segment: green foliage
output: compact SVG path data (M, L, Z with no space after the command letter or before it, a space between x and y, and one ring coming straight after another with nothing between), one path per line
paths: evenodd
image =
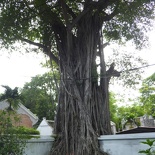
M121 76L116 79L116 83L117 81L118 85L121 85L126 89L130 88L137 89L137 83L138 85L142 78L141 76L144 71L143 69L139 69L137 70L136 68L138 68L142 66L146 66L147 65L146 61L141 58L141 56L137 56L139 55L135 54L139 51L134 50L134 48L128 50L128 47L132 46L131 42L130 44L126 46L120 45L116 45L111 49L113 47L109 47L109 50L113 50L112 51L112 53L108 58L106 63L109 67L112 61L113 62L115 63L115 70L120 71L124 71L122 72L121 72ZM112 82L111 80L110 82ZM124 49L126 50L123 50ZM135 70L134 69L135 67ZM131 70L132 69L134 70Z
M18 131L14 130L12 119L16 120L16 118L12 118L17 116L14 116L14 112L10 111L9 112L3 111L1 111L0 114L0 154L3 155L23 155L23 151L26 143L25 139L25 135L22 134L17 132Z
M155 75L155 74L152 74L151 76L147 78L143 81L142 86L140 89L141 97L140 95L140 100L144 108L146 114L151 115L154 117L155 117L155 107L154 109L155 105L155 77L154 79Z
M10 105L9 104L8 110L12 110L12 108L17 108L19 103L21 100L20 101L20 96L18 92L18 88L16 87L13 89L12 89L8 86L1 86L5 88L5 90L4 94L1 94L0 97L0 101L5 100L7 100Z
M27 82L21 90L21 96L23 104L34 113L38 116L41 121L43 117L45 117L50 120L54 119L56 107L57 100L58 98L57 85L55 82L54 77L55 75L57 80L59 78L58 73L54 72L49 72L42 75L38 75L32 78L32 79L28 84Z
M109 97L110 109L110 115L111 121L113 121L116 125L117 131L122 130L122 121L127 122L133 122L138 126L140 126L140 123L138 119L136 119L136 118L144 115L145 113L144 109L142 105L138 103L134 103L133 105L127 106L123 106L119 107L116 103L117 101L115 97L115 94L111 92L110 93Z
M136 118L144 115L145 113L143 107L139 104L138 103L136 104L136 103L130 106L124 106L118 107L117 105L115 111L113 115L115 116L113 118L112 116L112 121L116 123L117 130L122 130L122 121L127 122L133 122L138 126L140 126L140 123Z
M145 141L141 143L146 144L150 146L150 147L154 145L153 144L155 141L155 140L146 139L148 140Z
M151 20L153 20L154 12L153 14L154 8L153 3L151 4L148 3L151 1L143 0L138 0L136 1L121 1L121 4L118 5L118 12L119 12L110 22L106 23L106 26L104 30L105 35L108 40L114 39L112 40L118 40L121 42L125 42L128 40L133 40L138 48L142 48L142 45L146 44L147 36L145 36L145 32L147 32L151 27Z
M21 126L17 127L13 127L15 128L12 130L16 130L14 131L20 134L29 135L39 135L40 134L39 131L33 128L28 128Z
M52 2L35 0L36 1L23 1L17 0L11 1L3 0L0 4L1 13L0 22L1 20L0 27L1 30L0 35L5 46L18 40L23 40L23 37L33 41L37 39L45 45L49 43L53 46L52 50L56 48L55 44L51 44L54 42L54 38L53 29L52 25L57 24L64 24L64 20L62 14L62 9L60 9L61 5L59 4L57 0ZM108 40L129 40L133 39L139 48L140 46L146 42L145 33L151 26L151 21L153 18L153 13L154 7L151 2L146 0L128 1L109 1L106 8L103 2L99 1L99 2L93 3L81 0L79 1L72 1L68 0L65 2L68 8L69 5L70 10L68 14L69 21L74 21L77 16L85 9L91 9L93 14L97 13L100 18L108 21L104 23L104 28L103 32ZM109 22L108 16L106 19L106 12L113 12L115 18L109 17L111 19Z
M141 150L138 152L146 155L155 155L154 146L153 148L155 140L146 139L148 140L142 142L140 143L145 144L149 146L149 148L145 150Z
M109 97L110 111L110 117L111 121L115 123L116 124L116 128L118 132L119 131L121 127L121 122L123 118L121 117L118 111L119 111L119 108L116 103L117 100L115 98L115 94L111 92L109 93Z
M97 89L95 97L90 97L93 92L91 88L92 80L86 80L85 84L81 85L77 90L77 85L65 81L64 78L70 78L74 80L77 78L90 78L91 74L91 66L96 60L96 55L100 45L99 40L101 30L103 27L103 35L109 40L113 40L117 39L121 41L133 40L140 49L145 42L145 32L151 27L150 23L153 17L154 6L147 0L136 0L132 1L120 0L111 1L107 0L102 1L102 0L93 1L89 0L68 0L64 1L54 0L51 1L47 0L33 0L29 1L23 0L15 0L11 1L3 0L0 3L1 16L0 17L0 35L1 41L4 46L8 46L17 41L23 41L37 46L52 59L59 64L61 70L62 84L66 83L66 87L62 85L62 88L71 88L69 92L64 89L60 89L59 107L58 111L56 127L57 132L61 134L61 137L69 137L66 141L58 139L55 149L52 154L96 154L94 155L101 154L97 148L97 138L95 133L98 132L88 127L94 126L92 125L99 127L100 133L110 131L109 118L106 102L102 103L101 97L105 98L104 94L106 90L101 93L101 89ZM50 103L46 100L46 104L41 104L45 100L44 96L48 94L48 93L37 87L35 89L38 93L40 102L36 101L35 108L39 114L39 111L45 109L43 115L46 115L47 109L44 108ZM95 123L88 120L84 113L81 109L86 110L86 113L90 114L90 110L92 107L92 110L91 114L97 118ZM99 107L103 104L104 111L98 108L93 108L94 102ZM75 127L75 122L73 115L77 115L77 126L79 130ZM84 144L79 142L84 139L88 139L88 141L84 141ZM86 108L85 105L90 105L91 108ZM64 133L64 126L68 129ZM101 71L105 70L102 64ZM84 130L89 131L85 134ZM69 136L74 134L76 137ZM79 126L85 122L85 125ZM79 91L79 95L75 94ZM77 99L73 99L74 95ZM82 120L78 119L80 118L85 118ZM65 101L66 104L61 104ZM85 107L84 109L80 107Z
M111 92L109 93L109 97L110 111L110 117L113 122L116 122L115 118L116 120L116 112L118 107L117 106L115 103L116 103L115 94Z

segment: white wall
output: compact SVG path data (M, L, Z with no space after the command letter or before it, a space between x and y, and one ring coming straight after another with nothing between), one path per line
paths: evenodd
M99 139L100 146L101 150L105 151L106 152L110 154L108 155L140 155L140 153L137 153L141 150L144 150L148 148L148 146L144 144L139 143L148 139L155 139L155 133L139 133L137 134L131 134L113 135L108 135L100 136Z
M147 145L139 143L146 140L147 139L155 139L155 133L140 133L138 134L131 134L113 135L107 135L101 136L99 137L100 149L108 153L110 154L108 155L143 155L138 153L141 150L147 149L148 147ZM40 136L42 137L38 139L34 139L28 140L28 141L26 145L25 152L23 155L49 155L50 151L52 147L52 144L54 140L52 137L48 136Z
M48 136L42 136L41 138L35 139L31 139L27 141L25 149L25 153L22 155L49 155L50 151L52 147L52 144L54 140L52 137Z

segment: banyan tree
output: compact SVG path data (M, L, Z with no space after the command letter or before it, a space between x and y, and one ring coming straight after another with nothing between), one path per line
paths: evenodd
M124 41L131 40L140 48L146 41L145 32L149 30L153 16L154 4L152 1L148 0L10 0L0 0L0 34L2 45L9 47L15 42L22 43L27 43L37 47L49 57L51 61L55 61L59 67L60 77L58 107L55 122L55 131L56 137L51 151L51 155L102 155L106 153L100 151L97 138L102 134L111 134L110 123L110 119L108 99L108 87L109 81L112 76L120 76L119 72L116 71L112 62L110 68L106 69L106 65L104 59L104 52L103 50L109 41L114 40ZM96 61L97 56L101 63L97 64Z

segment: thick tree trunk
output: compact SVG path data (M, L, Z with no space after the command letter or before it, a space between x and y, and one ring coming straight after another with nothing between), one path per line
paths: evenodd
M77 27L77 31L75 36L73 36L71 31L67 29L67 36L65 41L57 43L60 46L58 46L61 63L60 65L61 75L60 90L58 108L57 114L55 122L55 132L57 136L51 154L54 155L104 155L105 153L101 152L99 148L98 139L97 139L100 134L106 134L110 133L110 122L108 117L106 117L107 111L103 110L108 108L105 106L106 100L105 85L99 86L98 82L96 62L96 57L98 46L100 42L99 37L100 36L99 31L101 28L101 24L99 19L94 16L93 18L88 13L83 20L81 19L80 23ZM62 46L66 41L66 46Z

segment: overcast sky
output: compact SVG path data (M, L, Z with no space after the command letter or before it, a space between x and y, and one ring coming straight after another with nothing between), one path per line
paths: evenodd
M46 72L47 70L40 65L41 62L46 62L46 59L44 55L43 54L29 53L23 54L19 51L15 51L15 52L9 54L8 52L4 50L3 52L1 49L0 56L0 72L1 70L0 79L0 85L7 85L13 88L16 87L23 87L24 83L30 81L32 77L38 74L42 74ZM155 64L155 30L150 33L149 32L150 42L150 48L148 49L143 49L140 53L141 56L148 61L149 64ZM148 76L154 73L155 69L155 66L153 66L145 69L146 73L142 76L146 78ZM134 50L131 46L126 48L128 49L126 50ZM0 88L0 92L1 94L4 90L1 86Z
M44 55L43 54L29 53L23 54L17 51L10 53L10 54L6 52L0 53L0 73L1 71L0 78L0 85L6 85L10 86L11 88L18 87L23 87L24 83L30 81L32 77L38 74L42 74L48 70L44 68L43 68L40 63L42 62L46 62L46 59ZM4 89L0 86L0 93L4 91Z

